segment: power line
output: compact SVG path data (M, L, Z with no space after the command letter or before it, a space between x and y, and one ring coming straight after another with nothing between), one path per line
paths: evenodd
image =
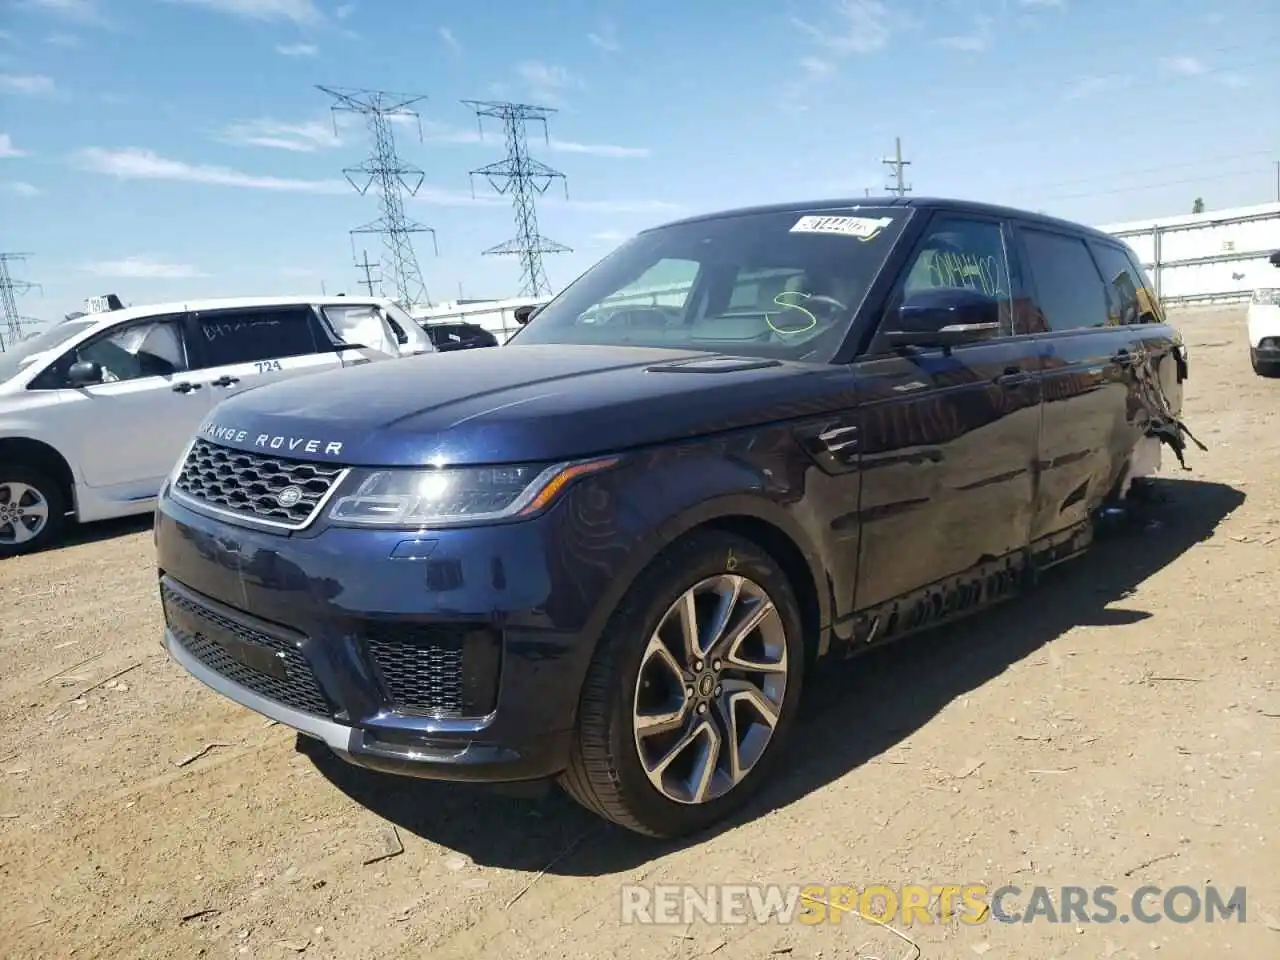
M900 197L905 196L912 188L904 183L904 168L912 163L902 158L901 138L897 137L895 141L895 155L891 158L886 158L882 162L890 167L894 172L894 185L885 188L890 192L894 193Z
M317 87L335 99L331 109L335 116L339 112L357 113L365 117L373 143L373 154L361 164L343 171L348 181L362 196L375 186L379 196L382 213L378 219L352 230L352 251L354 260L354 234L377 234L383 237L384 250L383 265L395 286L398 301L405 307L430 300L411 240L412 233L431 233L434 250L438 256L435 230L407 217L404 211L404 195L415 196L426 178L423 170L398 159L391 123L411 119L417 122L420 140L422 136L420 119L412 106L425 96L372 90Z
M522 293L527 296L540 296L552 292L542 264L542 255L571 252L571 248L542 236L539 231L534 197L545 193L553 181L561 180L568 198L567 179L564 174L529 156L525 126L529 122L541 123L548 143L547 117L556 111L551 108L506 102L464 100L463 103L474 110L483 135L482 118L487 117L503 121L507 152L505 159L470 171L474 196L474 177L483 176L498 194L512 196L516 223L516 238L482 251L486 255L514 255L520 258Z
M34 323L36 319L20 314L15 297L28 292L33 289L42 289L38 283L13 278L9 268L10 262L23 262L32 254L20 253L0 253L0 307L3 311L5 326L4 332L0 337L0 351L7 350L8 346L18 343L22 338L23 324L27 322Z

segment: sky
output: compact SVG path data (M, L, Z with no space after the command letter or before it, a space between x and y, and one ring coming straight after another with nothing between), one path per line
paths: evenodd
M85 297L116 292L127 304L239 295L361 292L355 258L381 258L380 238L347 233L379 215L377 195L359 195L342 175L372 151L362 118L329 110L334 100L316 86L386 89L425 97L393 129L399 156L425 173L407 214L437 232L413 237L430 300L518 295L519 263L480 252L516 235L511 202L467 173L506 155L500 123L478 120L463 100L508 100L554 108L547 124L528 127L530 153L566 176L537 201L541 233L573 250L544 259L549 281L558 290L637 230L689 214L769 202L883 194L892 172L883 162L900 136L911 193L998 202L1098 225L1189 212L1198 196L1211 210L1280 199L1279 5L1273 0L728 0L718 4L671 0L493 0L489 3L405 0L0 0L0 250L31 253L12 273L42 285L19 299L22 312L46 323L82 307Z

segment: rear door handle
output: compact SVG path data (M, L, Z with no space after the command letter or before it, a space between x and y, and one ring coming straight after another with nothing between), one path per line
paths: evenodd
M1015 389L1025 384L1031 379L1031 375L1019 367L1006 367L1002 374L994 378L994 383L999 386L1008 389Z
M1121 349L1111 358L1112 362L1121 366L1131 366L1139 362L1142 358L1142 353L1132 353L1125 349Z
M239 378L228 375L225 375L211 382L211 386L227 387L239 382Z
M188 382L181 382L170 388L175 392L185 394L189 393L200 388L200 384Z

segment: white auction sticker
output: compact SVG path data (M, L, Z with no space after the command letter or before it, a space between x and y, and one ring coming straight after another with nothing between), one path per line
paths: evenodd
M833 234L854 237L865 242L873 238L894 221L889 217L873 218L842 216L821 216L811 215L801 217L789 232Z

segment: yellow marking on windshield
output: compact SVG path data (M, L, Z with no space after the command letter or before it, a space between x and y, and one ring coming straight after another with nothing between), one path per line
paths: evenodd
M784 303L781 298L789 296L798 297L806 301L812 294L796 291L783 291L774 297L774 304L786 310L794 310L802 313L810 319L807 326L796 328L780 328L773 323L772 316L766 310L765 315L766 322L771 330L781 335L787 335L806 332L816 326L818 322L817 317L808 310L798 304Z

